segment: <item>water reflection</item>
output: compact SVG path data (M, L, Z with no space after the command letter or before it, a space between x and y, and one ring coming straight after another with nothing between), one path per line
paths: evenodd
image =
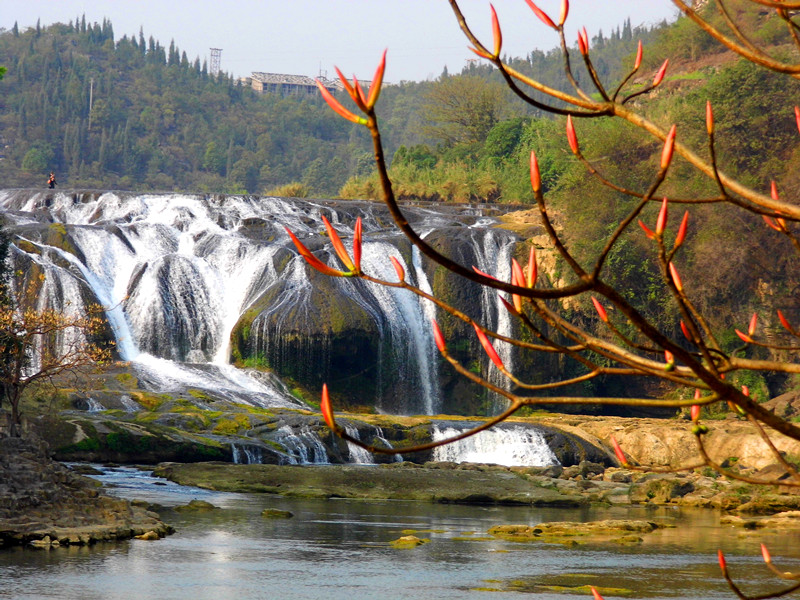
M774 583L761 563L758 545L765 538L777 556L793 555L800 540L797 535L762 535L719 526L719 516L713 512L639 507L563 509L463 506L390 501L306 500L264 495L219 493L164 484L144 475L125 471L108 472L104 479L115 484L114 493L154 501L166 506L161 515L178 529L176 534L158 542L133 541L116 544L99 544L90 548L61 548L48 551L21 549L0 551L0 598L57 598L61 600L152 598L183 600L246 600L250 599L345 600L382 598L392 600L465 599L469 600L496 599L498 595L545 600L576 600L591 597L584 586L591 584L614 590L630 590L629 598L731 598L731 594L720 578L715 556L718 546L724 549L734 572L749 581L749 589L770 590ZM643 518L681 526L650 533L640 545L593 544L568 547L556 544L507 542L485 535L490 526L506 523L535 524L544 521L602 519L606 518ZM411 550L395 550L387 543L412 530L432 542ZM171 508L195 498L209 501L222 509L203 513L176 512ZM294 512L292 519L264 519L260 513L267 507ZM617 593L606 593L607 598L620 597Z

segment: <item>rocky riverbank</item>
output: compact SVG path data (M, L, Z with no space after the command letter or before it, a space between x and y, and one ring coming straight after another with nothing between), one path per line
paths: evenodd
M172 528L160 520L157 514L147 510L145 506L102 494L97 482L74 473L64 466L49 459L47 445L42 441L14 438L1 438L0 444L0 546L28 545L36 547L50 547L62 545L86 545L98 542L143 536L147 539L156 539L172 532Z
M667 474L641 472L584 461L572 467L505 467L494 465L439 463L396 463L371 467L339 465L320 466L231 465L223 463L161 464L154 473L180 484L222 491L275 493L291 497L391 499L473 504L500 504L556 506L653 504L713 508L744 515L762 515L800 509L800 493L794 488L751 485L719 477L709 471Z

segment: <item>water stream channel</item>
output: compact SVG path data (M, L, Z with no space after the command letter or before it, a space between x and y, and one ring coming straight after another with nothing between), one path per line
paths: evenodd
M175 485L130 468L103 468L101 479L115 495L146 500L163 506L162 517L178 531L165 539L46 550L12 549L0 551L0 597L17 599L102 600L157 598L164 600L248 600L253 599L350 600L354 598L399 600L528 598L532 600L574 600L592 598L585 585L602 587L606 598L680 599L733 598L720 576L716 558L717 547L726 551L733 574L751 591L773 590L775 583L760 560L759 543L765 540L778 558L800 543L800 534L749 532L719 526L719 514L712 511L635 507L569 509L446 505L394 501L308 500L269 495L220 493ZM485 534L492 525L566 520L581 521L611 518L640 518L677 525L648 535L640 545L602 544L567 547L557 544L507 542ZM431 541L412 550L397 550L388 543L409 532ZM208 513L189 513L172 510L195 498L210 502L221 508ZM260 515L265 508L289 509L295 516L290 519L266 519Z

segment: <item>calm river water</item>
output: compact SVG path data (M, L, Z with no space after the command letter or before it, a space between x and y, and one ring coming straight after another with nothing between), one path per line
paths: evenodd
M86 548L0 550L0 597L17 599L102 600L143 598L165 600L238 600L261 599L323 600L399 600L528 598L532 600L573 600L591 598L590 592L573 589L585 585L632 590L625 595L607 588L605 598L713 599L734 597L720 578L715 552L720 547L725 551L735 577L744 580L749 591L775 589L760 558L759 542L765 541L780 562L799 556L800 538L797 534L765 535L719 526L719 515L710 511L635 508L545 509L522 507L478 507L390 501L298 500L268 495L218 493L174 485L129 468L107 469L102 481L113 486L110 492L129 498L142 498L171 508L197 497L222 508L209 514L181 513L165 508L161 517L176 527L177 533L162 540L101 544ZM643 544L634 546L602 545L569 547L540 543L516 543L490 539L485 532L493 525L515 523L535 524L547 520L590 520L608 518L645 518L679 525L650 535ZM388 543L409 531L432 541L412 550L394 550ZM269 507L293 511L295 518L279 520L262 519L260 512ZM786 567L797 566L796 560L784 563Z

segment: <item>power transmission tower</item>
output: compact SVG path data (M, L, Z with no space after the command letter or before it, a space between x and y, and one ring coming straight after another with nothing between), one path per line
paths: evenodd
M221 55L222 49L218 48L210 48L210 74L215 75L215 76L219 73L220 69Z

